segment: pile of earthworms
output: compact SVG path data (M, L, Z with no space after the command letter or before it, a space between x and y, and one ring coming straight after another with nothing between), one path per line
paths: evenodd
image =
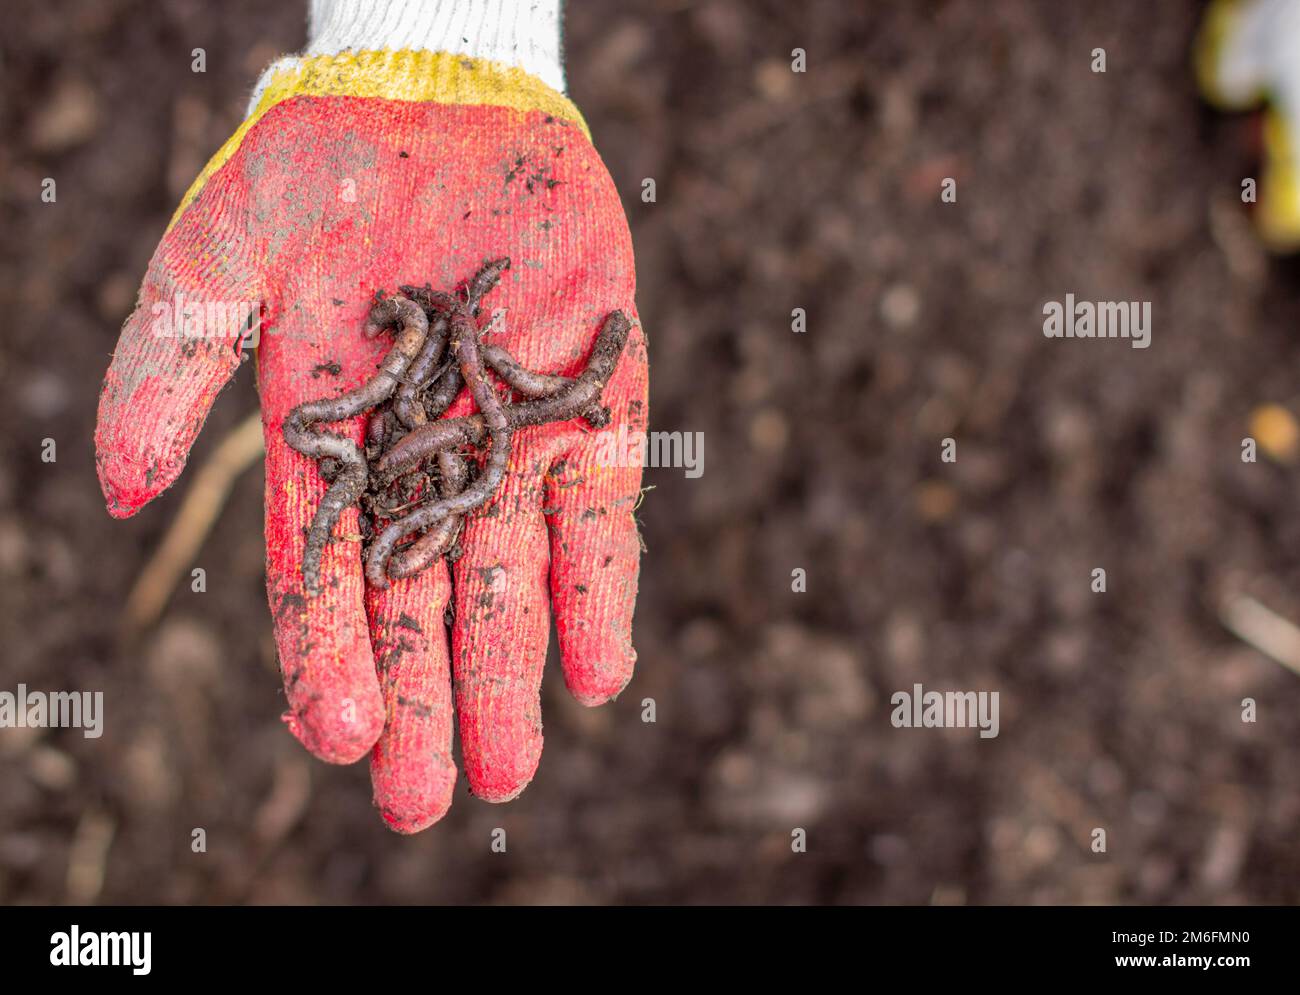
M494 288L511 261L505 257L488 262L457 293L404 285L396 295L377 297L363 329L369 339L395 329L394 343L371 380L339 396L307 402L293 409L282 424L283 437L294 450L318 461L318 470L329 485L309 526L303 561L304 584L309 594L320 593L322 554L345 507L360 505L367 582L382 589L392 580L413 576L443 556L455 557L464 516L489 501L505 477L514 432L519 428L582 417L595 429L609 424L610 411L601 405L601 394L619 359L632 325L623 311L611 311L602 324L585 367L575 378L528 371L501 346L484 341L476 320L483 298ZM364 449L349 438L322 430L321 424L367 415ZM441 417L466 385L478 408L477 414L450 419ZM504 403L488 369L524 400ZM466 448L480 449L487 443L487 456L481 465Z

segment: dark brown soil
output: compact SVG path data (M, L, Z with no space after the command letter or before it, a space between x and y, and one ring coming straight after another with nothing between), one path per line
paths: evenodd
M573 2L567 18L570 85L624 194L638 254L640 312L652 344L652 428L706 433L704 476L649 470L636 679L617 704L591 711L572 702L553 666L543 695L547 740L539 776L518 802L494 807L460 793L446 822L412 839L390 834L372 809L366 765L335 769L314 761L286 734L264 593L260 473L242 478L201 556L208 593L177 590L160 625L129 652L113 636L126 593L176 511L185 483L127 523L108 519L94 478L91 438L99 382L151 251L187 183L237 124L258 68L305 37L296 4L24 0L8 5L0 52L3 91L0 391L0 686L106 691L105 735L0 730L0 900L7 902L1298 902L1300 893L1300 677L1234 639L1220 623L1220 599L1242 588L1285 617L1300 620L1300 523L1296 465L1238 459L1252 410L1265 402L1300 408L1300 269L1259 253L1236 195L1255 167L1252 122L1207 111L1193 90L1188 51L1200 4L1159 2ZM1044 339L1040 306L1070 293L1084 299L1152 301L1153 346ZM1001 736L892 728L889 695L913 686L1001 691ZM193 464L257 403L247 370L217 404ZM808 50L808 73L788 71L793 47ZM57 204L39 201L44 176L58 178ZM942 178L957 178L957 204L939 202ZM208 73L190 72L192 48L207 49ZM1090 72L1092 48L1107 48L1108 72ZM1092 829L1107 829L1108 853L1089 851ZM493 828L508 830L508 853L490 852ZM808 593L791 593L792 569L807 569ZM1089 590L1093 568L1107 569L1107 594ZM807 829L808 853L791 853L793 828ZM1259 722L1240 721L1244 697L1257 699ZM943 438L957 439L958 462L940 462ZM807 309L807 334L789 329L795 307ZM57 463L40 462L44 438L57 440ZM656 179L657 203L640 201L643 178ZM640 721L645 697L656 699L658 723ZM190 851L199 826L209 851Z

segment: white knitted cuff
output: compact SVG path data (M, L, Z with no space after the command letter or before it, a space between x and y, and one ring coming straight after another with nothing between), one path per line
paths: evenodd
M419 50L450 52L515 67L537 77L560 94L565 93L561 35L561 0L310 0L307 46L302 56L331 55L346 51ZM275 70L295 65L301 56L287 56L268 67L255 87L247 110L250 115Z
M393 50L408 49L452 52L517 67L537 77L562 94L565 88L561 51L560 0L311 0L306 55L327 55L349 50Z
M1251 105L1268 92L1277 101L1280 95L1288 104L1300 93L1300 62L1296 58L1296 44L1300 37L1300 2L1296 0L1253 0L1231 8L1231 27L1218 53L1214 84L1220 99L1232 104Z

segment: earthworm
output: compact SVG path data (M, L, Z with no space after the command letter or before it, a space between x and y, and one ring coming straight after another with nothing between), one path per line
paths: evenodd
M479 414L450 419L440 419L414 429L375 461L373 471L379 483L386 484L400 476L415 463L442 451L468 445L478 446L487 438L486 423Z
M288 445L303 455L318 459L334 459L330 485L315 512L308 533L303 558L304 583L309 595L320 592L320 569L324 548L343 509L357 502L368 484L368 471L364 454L354 441L332 433L317 431L314 424L324 421L340 421L357 416L387 400L421 348L428 333L428 321L422 309L406 298L392 297L376 304L367 319L366 331L394 323L400 324L400 331L375 375L363 385L336 397L307 402L294 408L282 423L282 432Z
M387 443L392 438L391 413L383 411L376 410L371 412L367 419L365 435L365 454L368 459L373 459L385 449ZM318 460L318 473L328 482L332 482L341 470L341 464L335 457L327 456Z
M460 371L453 362L442 370L425 401L424 420L432 420L441 416L456 398L465 384ZM511 267L510 257L500 257L485 264L466 284L464 306L471 316L477 316L484 296L495 288L504 272ZM400 287L401 292L418 303L430 314L445 315L460 303L454 296L425 287L405 286ZM415 383L410 393L412 400L426 385L438 363L436 358L418 376L413 373L411 378ZM407 417L402 419L408 428L414 428L412 422L420 423L418 413L411 407L406 409Z
M464 303L472 316L477 316L483 297L498 285L501 275L512 266L510 257L501 257L488 262L466 283ZM446 313L455 299L452 295L433 290L428 286L403 285L399 288L402 294L420 304L427 312Z
M491 500L503 481L516 428L582 417L598 429L609 423L610 411L601 404L601 395L617 364L632 325L622 311L610 312L600 327L584 369L574 378L527 370L504 348L480 341L493 327L479 329L474 319L485 295L495 287L511 261L505 257L489 261L454 294L405 285L392 297L377 296L363 329L371 339L392 326L399 328L395 342L374 376L364 385L335 398L309 402L292 410L282 426L289 446L318 460L318 471L330 485L314 515L303 560L304 582L310 594L319 593L323 550L344 508L361 503L363 535L387 521L370 543L365 554L365 576L376 588L415 574L454 549L465 514ZM347 438L319 430L318 422L344 420L367 412L363 448ZM452 420L441 417L467 384L479 412ZM490 367L524 401L505 406L486 370ZM463 448L489 446L483 468L474 476ZM437 486L425 461L437 457ZM405 536L416 538L398 550Z
M532 371L522 365L505 348L498 345L483 343L480 348L487 363L513 390L529 398L538 398L557 393L574 382L574 378ZM597 402L584 411L583 416L593 428L602 428L607 426L610 420L610 410Z
M502 274L511 267L511 261L509 257L500 257L485 264L466 285L466 303L471 315L477 315L482 298L496 286Z
M452 450L446 450L438 454L438 464L440 475L440 489L443 497L452 496L463 491L469 482L470 475L469 470L465 457Z
M424 350L413 364L407 378L399 388L393 407L397 416L407 429L412 429L442 415L458 395L465 381L453 360L434 373L446 345L447 314L459 305L456 297L424 287L407 286L400 287L403 293L421 305L431 320L436 320ZM478 313L483 296L495 287L501 275L511 265L508 256L488 262L467 284L465 306L472 315ZM439 385L426 403L419 403L418 396L433 380L437 380ZM459 528L457 520L445 523L439 530L449 533L449 546Z
M366 435L366 450L368 458L373 458L383 451L392 434L392 427L390 423L392 416L388 411L376 410L371 412L367 420Z
M336 397L306 402L294 408L285 419L282 428L288 442L297 451L313 457L332 455L342 459L341 454L330 452L330 446L320 444L339 437L313 431L311 426L321 421L341 421L361 414L387 400L420 350L428 332L428 322L423 310L404 297L390 297L376 304L367 323L367 328L377 323L376 315L394 315L387 323L399 323L401 331L373 377L364 384Z
M522 393L550 390L552 394L506 409L507 423L512 427L570 418L583 410L599 405L599 396L615 367L632 325L621 312L613 312L603 323L587 365L576 379L533 373L520 366L503 350L494 350L495 358L513 374L502 377ZM379 587L386 583L383 558L388 555L387 576L397 580L420 572L450 548L461 525L460 514L451 514L454 503L444 491L443 500L425 506L389 526L371 548L366 577ZM489 417L477 415L434 423L412 432L404 441L377 462L376 471L381 474L436 451L445 478L451 463L458 460L451 448L466 441L478 445L488 430ZM403 534L428 526L428 531L407 548L397 553L388 552ZM499 476L484 487L482 478L475 486L487 501L499 483ZM494 432L491 455L501 452ZM472 384L476 373L466 368ZM480 345L484 357L489 349ZM479 391L474 393L481 406Z
M528 397L539 397L554 393L573 382L572 378L532 371L524 367L502 346L484 343L481 347L483 358L488 364L511 388Z
M570 419L594 406L612 374L632 326L622 311L614 311L606 319L597 335L587 367L555 394L522 402L505 409L514 428ZM434 421L414 430L393 445L375 462L374 471L380 480L390 480L400 475L404 469L445 449L463 445L480 445L487 432L487 425L480 414Z
M426 417L430 420L437 419L447 410L463 388L464 381L460 371L454 364L449 366L443 371L427 394L425 400Z
M435 501L388 525L373 541L367 554L366 575L371 584L379 588L388 587L387 566L397 541L410 533L428 528L451 515L464 513L488 501L503 478L508 462L513 426L491 383L486 376L479 350L478 333L467 306L460 306L449 315L451 330L451 348L479 409L481 418L490 438L489 456L478 479L459 493Z
M511 407L511 421L516 427L566 420L580 415L599 402L601 394L616 366L631 329L631 322L621 310L615 310L606 317L596 337L586 366L573 381L555 392Z
M447 343L448 324L446 318L439 318L430 325L430 331L419 354L411 364L404 379L397 389L392 409L398 419L408 430L424 423L428 418L418 395L440 362Z
M433 526L408 547L393 554L389 561L388 574L392 579L402 579L419 573L452 548L463 525L463 515L451 515ZM441 477L440 496L445 498L455 496L463 491L468 481L469 471L463 458L453 450L442 450L437 456Z

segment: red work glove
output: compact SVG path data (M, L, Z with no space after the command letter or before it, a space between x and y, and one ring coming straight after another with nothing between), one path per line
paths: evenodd
M482 799L502 802L518 795L534 775L543 744L539 689L548 640L548 592L555 614L566 682L579 701L594 706L617 695L630 679L635 656L630 639L640 549L634 514L641 468L599 466L600 436L579 419L519 431L507 475L494 500L467 520L459 559L449 573L445 561L382 592L365 587L356 508L346 510L323 557L321 594L306 593L301 568L307 526L326 487L314 462L287 447L280 426L294 405L353 388L371 377L392 339L369 340L361 333L374 291L412 284L449 289L473 275L486 259L508 255L514 263L484 303L479 324L506 309L491 336L533 370L572 375L581 370L603 319L615 308L635 315L633 251L618 195L575 107L562 95L521 70L449 53L379 51L305 57L276 64L249 119L196 180L155 253L105 380L96 435L98 471L111 515L128 517L175 481L216 395L242 363L240 333L213 318L261 311L258 375L266 442L267 587L293 732L318 758L348 764L370 752L376 806L393 829L413 833L439 819L449 807L456 775L452 757L452 685L469 786ZM614 417L608 431L642 432L646 424L647 366L644 340L636 324L603 399ZM179 300L205 324L173 335ZM326 428L362 440L362 419ZM472 412L472 400L462 394L447 416Z

